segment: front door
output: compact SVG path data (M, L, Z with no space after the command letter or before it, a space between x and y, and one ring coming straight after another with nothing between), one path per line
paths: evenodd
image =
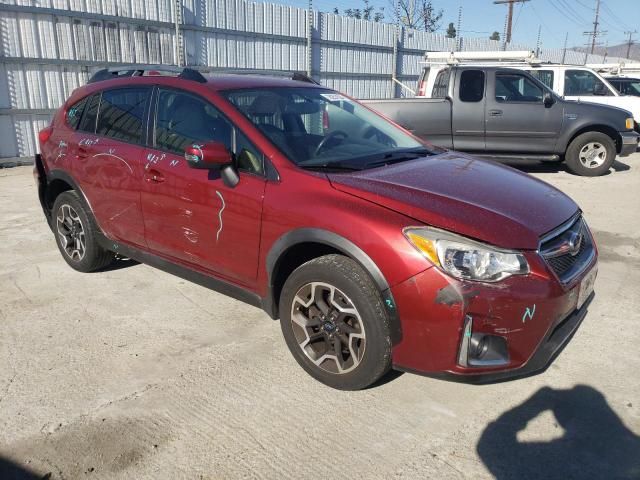
M490 72L487 103L486 130L486 147L488 151L494 152L519 154L534 153L544 154L554 152L556 143L561 131L563 119L563 108L561 104L556 103L548 107L543 104L543 89L529 77L525 74L514 71L501 71Z
M159 89L157 93L157 106L155 110L153 144L143 154L144 176L142 184L142 203L147 244L154 253L216 274L224 278L251 287L257 276L265 180L262 157L257 150L213 105L204 99L179 90ZM192 143L221 142L233 153L241 181L234 187L225 186L218 171L190 168L184 158L184 149Z

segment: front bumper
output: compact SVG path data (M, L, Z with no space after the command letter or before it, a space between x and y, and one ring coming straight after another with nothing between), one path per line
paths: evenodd
M620 132L621 140L621 148L618 156L627 156L637 151L640 139L640 135L634 131L628 132Z
M577 305L581 282L597 264L596 255L579 275L568 284L560 283L542 258L534 251L526 255L532 272L525 276L514 276L495 284L457 281L449 277L436 268L431 268L392 288L402 328L402 339L393 349L392 355L394 368L426 375L474 383L494 382L528 375L545 369L570 339L584 317L593 294L578 310ZM496 350L505 352L501 359L484 362L466 362L468 341L477 336L495 339L498 346ZM468 330L468 319L472 319L472 331Z

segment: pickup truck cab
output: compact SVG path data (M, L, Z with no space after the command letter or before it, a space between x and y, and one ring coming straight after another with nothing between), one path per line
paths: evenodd
M513 160L528 159L547 161L565 161L569 170L578 175L597 176L608 172L616 156L625 156L637 151L638 135L633 131L634 121L629 112L617 108L565 100L556 94L543 83L525 71L497 66L467 65L449 65L437 69L437 75L428 66L423 74L417 99L365 100L366 104L393 120L416 135L444 148L464 151L497 159Z

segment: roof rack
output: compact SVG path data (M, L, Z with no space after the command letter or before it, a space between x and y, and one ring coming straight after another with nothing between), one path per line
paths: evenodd
M524 63L529 64L538 64L542 63L535 55L534 51L495 51L491 52L481 51L468 51L466 52L426 52L424 56L424 63L437 63L456 64L468 62L477 63L502 63L520 64Z
M160 76L170 74L188 80L192 80L201 83L206 83L206 79L200 71L194 68L173 66L169 65L126 65L104 68L95 72L87 83L92 83L124 77L147 76ZM260 75L283 76L289 77L292 80L305 82L320 85L318 82L303 72L290 72L274 70L250 69L210 69L204 68L205 73L218 74L237 74Z
M627 63L622 61L617 63L589 64L585 65L588 67L601 73L609 73L618 75L622 75L626 73L640 73L640 63Z
M95 72L87 83L93 83L123 77L146 76L163 75L172 74L183 79L195 81L201 83L207 83L206 78L198 71L194 69L186 67L179 67L167 65L127 65L123 66L117 66L105 68Z

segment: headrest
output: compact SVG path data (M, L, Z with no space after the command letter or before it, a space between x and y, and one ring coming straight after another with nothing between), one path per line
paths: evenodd
M259 116L271 116L281 110L282 99L276 95L267 93L268 94L257 96L247 110L250 115Z
M302 102L298 102L286 105L285 113L292 113L300 115L311 114L316 113L320 111L320 104L310 101L304 101Z

